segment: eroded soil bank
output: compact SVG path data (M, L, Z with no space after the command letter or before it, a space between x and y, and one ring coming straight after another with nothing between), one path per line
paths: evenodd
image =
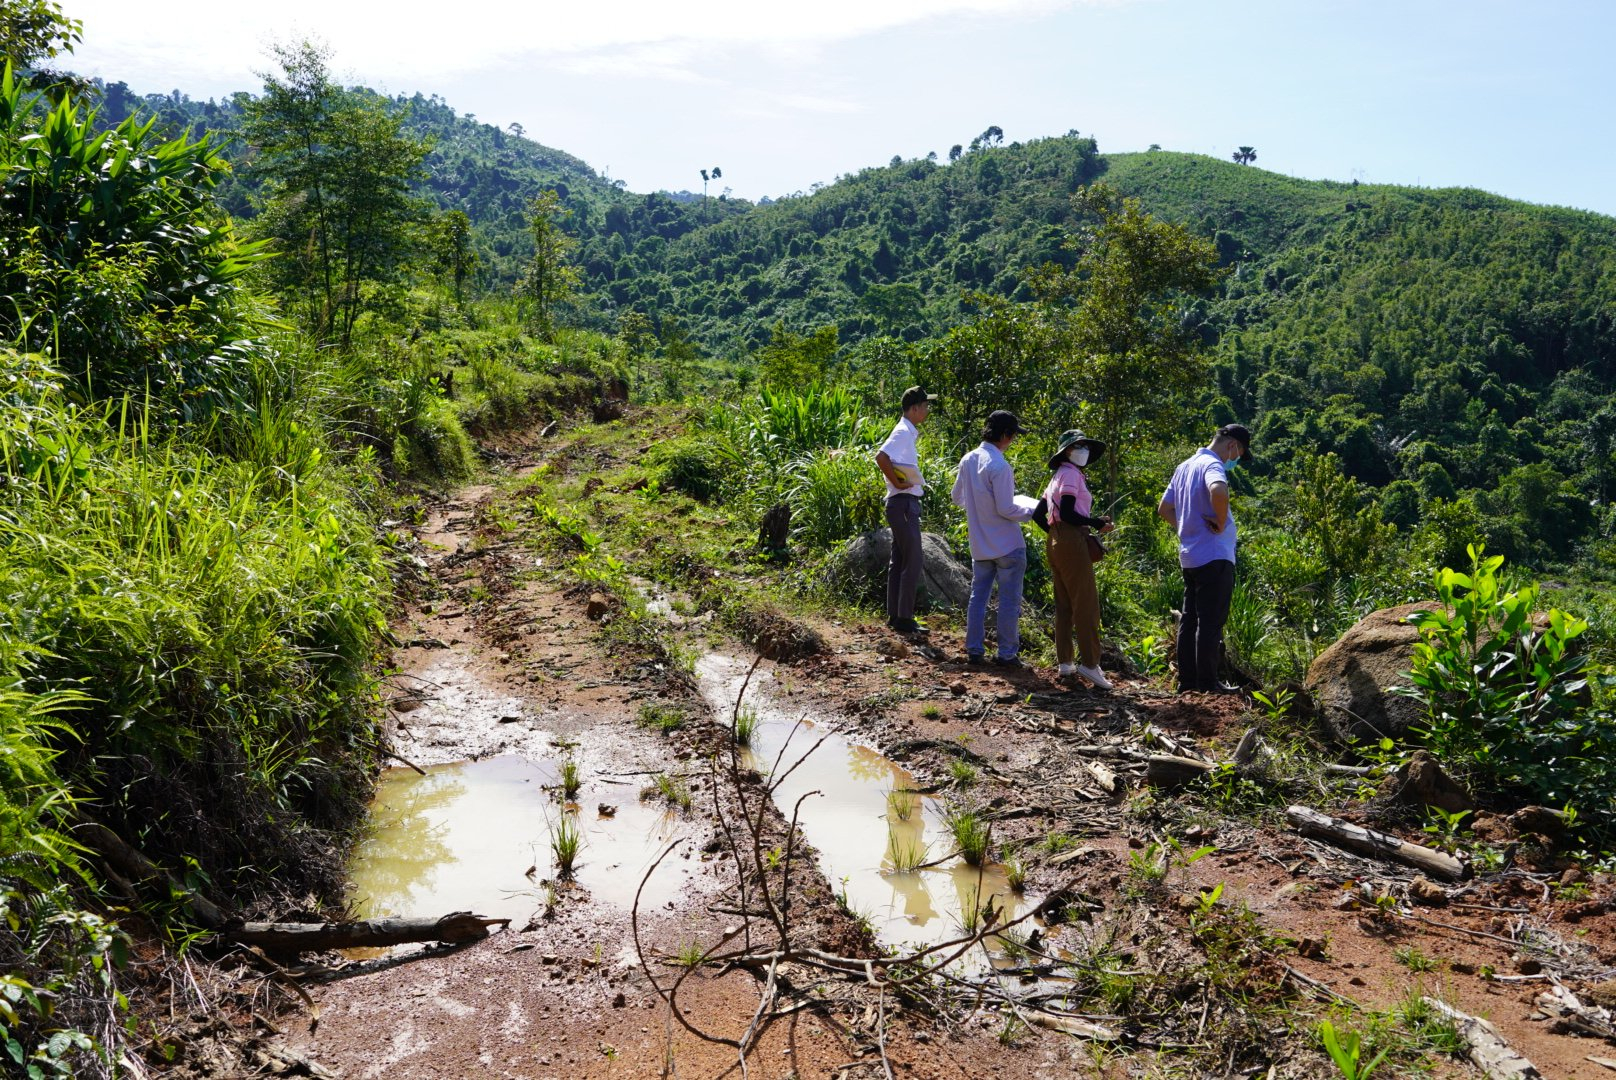
M354 898L383 910L466 907L511 918L510 928L475 944L312 987L320 1022L287 1035L309 1057L350 1076L740 1076L734 1041L751 1027L770 970L755 963L686 965L744 940L765 951L777 944L758 887L771 879L803 949L872 958L870 976L782 964L746 1073L769 1076L1330 1076L1317 1028L1326 1018L1396 1050L1377 1075L1480 1075L1412 1003L1427 994L1488 1020L1547 1077L1601 1077L1616 1050L1545 1018L1536 998L1556 980L1598 1002L1616 968L1611 881L1528 858L1461 883L1417 884L1414 870L1356 856L1289 830L1262 786L1284 771L1173 792L1144 785L1144 756L1165 749L1226 762L1244 731L1258 727L1276 759L1291 752L1250 701L1169 695L1148 680L1121 676L1110 695L1059 683L1049 673L964 666L957 633L944 625L922 650L872 622L794 614L807 655L754 665L733 619L690 599L724 571L689 560L647 585L653 635L625 632L622 596L595 596L521 516L546 481L523 470L555 460L541 447L504 480L434 510L417 548L435 585L402 624L392 749L429 775L401 766L383 780L391 792L375 831ZM972 885L1000 924L1039 907L1050 914L985 943L970 979L939 978L904 993L875 985L902 975L868 935L905 952L967 916ZM762 804L758 859L783 850L792 812L817 861L794 863L789 882L734 855L735 825ZM635 452L649 437L630 418L616 447L588 447L589 483L617 499L636 489ZM941 820L967 807L993 830L988 872L965 869ZM748 673L759 730L728 772L735 699ZM584 836L573 877L558 874L550 845L556 822L570 812ZM917 844L938 866L894 875L893 835ZM913 824L894 826L887 794L919 791ZM1330 807L1341 793L1322 784L1285 796ZM569 761L579 776L572 800L558 789ZM1003 879L1009 863L1027 880L1019 895ZM809 761L764 794L823 735ZM675 1016L662 993L680 979ZM481 880L461 862L497 868ZM1412 818L1403 835L1429 840Z

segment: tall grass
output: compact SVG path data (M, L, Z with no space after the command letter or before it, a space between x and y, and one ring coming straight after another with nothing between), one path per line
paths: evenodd
M360 505L372 496L355 474L307 452L295 472L259 465L259 457L300 443L282 412L234 429L233 444L255 450L239 461L145 429L129 408L70 410L47 378L34 379L36 358L0 353L15 399L0 448L0 674L27 693L71 692L79 701L71 723L78 740L52 739L53 766L96 802L96 810L154 852L194 854L222 882L257 880L271 866L293 887L332 887L339 868L300 839L303 829L342 825L358 810L361 782L354 769L367 759L371 662L381 629L388 576ZM28 821L29 798L6 785L1 798L9 824ZM38 707L32 727L7 723L6 742L39 745ZM60 697L33 699L40 709L71 703Z

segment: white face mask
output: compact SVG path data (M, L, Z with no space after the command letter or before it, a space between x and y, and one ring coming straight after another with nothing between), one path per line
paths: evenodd
M1085 466L1089 459L1090 451L1087 446L1078 446L1070 451L1068 456L1070 461L1074 464L1080 467Z

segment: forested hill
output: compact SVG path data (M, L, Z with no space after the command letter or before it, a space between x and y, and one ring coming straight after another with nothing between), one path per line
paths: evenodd
M423 193L429 206L466 211L474 224L485 290L507 289L532 251L524 210L545 187L560 191L585 291L573 318L610 331L632 310L666 333L673 318L708 354L744 361L780 327L799 336L834 328L840 349L883 336L920 348L974 317L973 290L1026 301L1026 271L1047 261L1072 265L1068 239L1081 228L1069 197L1080 186L1104 179L1151 211L1213 241L1228 274L1214 294L1187 304L1183 317L1213 356L1217 378L1206 408L1256 424L1269 463L1285 462L1299 449L1335 451L1353 477L1384 487L1383 508L1392 520L1413 521L1435 502L1472 490L1475 512L1516 522L1487 531L1511 555L1538 560L1565 557L1612 495L1616 445L1616 220L1591 213L1528 205L1468 189L1439 190L1292 179L1254 167L1169 150L1108 156L1080 133L1007 145L993 128L948 159L896 160L772 202L631 193L572 156L456 112L438 97L389 98L388 108L408 109L407 128L432 140ZM110 116L140 105L174 124L234 130L245 95L220 105L169 95L136 100L115 86L106 93ZM251 215L248 169L226 200L238 214Z

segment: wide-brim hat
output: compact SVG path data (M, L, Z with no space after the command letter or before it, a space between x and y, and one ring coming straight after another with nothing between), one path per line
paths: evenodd
M1089 448L1089 465L1103 457L1108 445L1103 441L1086 436L1079 430L1073 429L1065 432L1060 436L1056 450L1049 460L1050 469L1057 468L1063 455L1074 446L1083 445Z

